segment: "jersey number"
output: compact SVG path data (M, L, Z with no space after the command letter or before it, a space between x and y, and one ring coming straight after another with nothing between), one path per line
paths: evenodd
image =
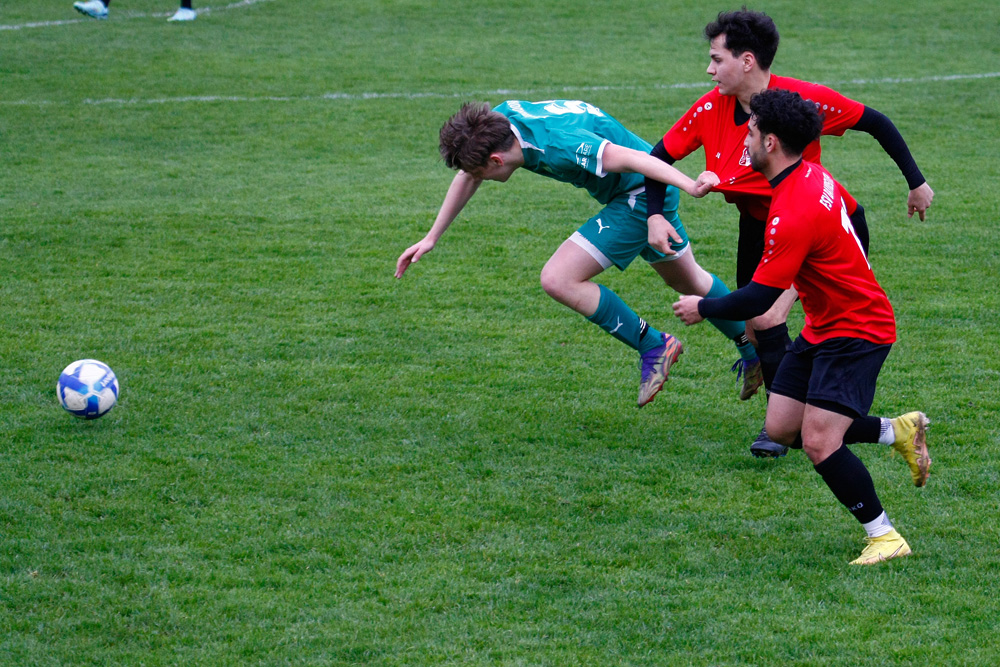
M604 116L600 109L588 103L574 100L575 101L550 101L546 103L545 110L553 115L574 114L583 114L587 113L599 116Z
M871 269L871 266L866 255L865 255L863 246L860 240L856 234L855 230L846 209L846 204L842 200L841 215L843 228L853 237L868 265L868 268Z

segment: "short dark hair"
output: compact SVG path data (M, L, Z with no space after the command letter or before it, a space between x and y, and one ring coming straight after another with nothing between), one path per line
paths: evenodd
M747 51L753 53L760 67L766 71L770 68L778 48L780 39L778 31L772 19L766 13L751 11L744 6L741 10L719 13L717 19L706 26L704 35L710 41L725 33L725 48L736 57Z
M445 163L449 168L468 171L487 165L491 153L508 150L513 144L515 138L508 119L502 114L492 110L489 104L480 102L468 102L442 126L439 136L439 151Z
M799 156L811 142L819 138L823 125L823 121L815 103L802 98L798 93L780 89L769 89L751 96L750 105L751 113L758 129L763 134L772 134L778 137L786 154Z

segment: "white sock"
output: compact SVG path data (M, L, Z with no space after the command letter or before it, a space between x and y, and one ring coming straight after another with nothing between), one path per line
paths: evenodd
M890 418L881 418L881 427L880 431L879 444L890 445L894 444L895 440L895 433Z
M881 515L874 520L870 522L862 524L867 533L868 537L872 538L882 536L889 533L894 529L884 510Z

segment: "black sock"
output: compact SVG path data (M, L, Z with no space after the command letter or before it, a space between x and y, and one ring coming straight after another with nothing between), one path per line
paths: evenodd
M814 467L837 498L854 516L862 524L873 521L882 514L883 509L874 487L873 481L866 467L846 446L843 446L826 459Z
M191 4L191 0L181 0L181 8L185 8L190 9L192 8Z
M844 439L845 444L864 443L878 443L881 433L881 421L880 417L868 416L855 419L850 426L845 434Z
M761 362L761 367L766 388L770 389L780 363L791 344L786 322L768 329L756 331L757 347L758 356Z

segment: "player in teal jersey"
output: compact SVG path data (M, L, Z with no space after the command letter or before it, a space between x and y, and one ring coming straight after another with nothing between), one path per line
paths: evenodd
M542 102L508 101L493 109L482 103L468 103L441 128L439 149L448 167L458 169L433 225L424 238L404 251L397 261L395 276L400 279L409 266L431 250L485 180L506 182L518 167L583 189L604 206L557 249L541 271L541 286L552 298L578 312L611 335L640 352L641 372L638 407L650 402L666 380L670 368L683 349L678 340L651 327L608 288L591 281L611 265L623 270L639 255L679 294L722 297L730 292L723 282L697 265L677 211L678 187L699 198L718 182L713 173L704 173L696 181L650 155L651 145L628 130L603 110L582 101L555 100ZM651 228L647 222L644 182L646 176L668 184L668 201L663 223ZM743 323L713 319L712 323L736 344L747 366L760 368L754 351L745 336ZM746 380L741 397L749 398L760 384L759 376L748 394Z

